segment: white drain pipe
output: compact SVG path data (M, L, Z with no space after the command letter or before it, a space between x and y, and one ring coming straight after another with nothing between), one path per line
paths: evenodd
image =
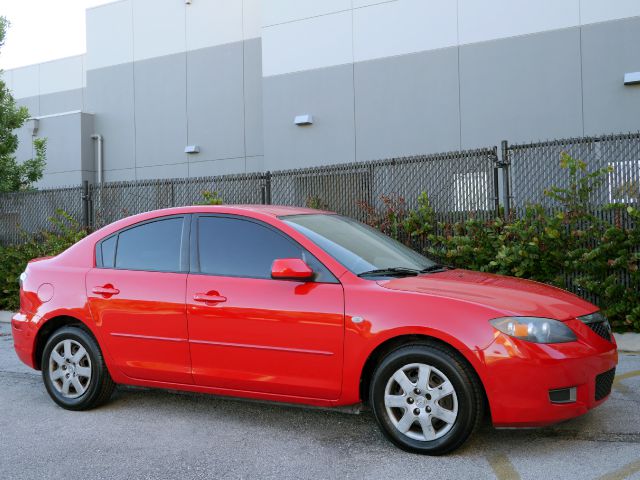
M97 183L102 186L103 166L103 139L102 135L98 134L94 134L90 137L94 140L97 140Z

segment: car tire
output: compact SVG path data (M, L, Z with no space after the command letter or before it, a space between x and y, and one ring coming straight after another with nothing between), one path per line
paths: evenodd
M370 405L384 435L396 445L406 451L428 455L443 455L460 447L470 436L480 423L484 413L484 397L480 382L474 371L458 353L434 342L406 345L390 352L381 360L374 371L370 387Z
M91 334L81 327L71 326L65 326L54 332L48 340L44 348L41 363L43 380L48 393L57 404L65 409L78 411L91 409L100 406L109 400L114 389L115 385L106 367L102 353L96 341Z

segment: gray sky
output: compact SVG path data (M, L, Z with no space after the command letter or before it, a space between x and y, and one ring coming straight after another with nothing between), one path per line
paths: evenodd
M85 8L93 6L108 3L114 0L0 0L0 15L8 18L12 24L8 32L5 44L0 53L0 69L8 69L78 54L86 52L85 27Z

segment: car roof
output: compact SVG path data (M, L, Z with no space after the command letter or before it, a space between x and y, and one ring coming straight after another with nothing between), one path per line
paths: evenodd
M221 205L217 206L203 205L193 205L195 206L176 207L146 212L139 215L149 218L166 215L193 213L209 213L232 214L247 215L252 216L256 214L274 217L293 215L324 214L336 214L333 212L301 207L270 205Z

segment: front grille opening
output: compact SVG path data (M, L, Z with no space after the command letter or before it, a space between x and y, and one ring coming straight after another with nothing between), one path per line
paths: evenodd
M595 384L595 400L598 401L603 399L608 396L611 392L613 383L615 376L616 368L596 376Z
M586 324L598 335L608 341L611 341L611 329L607 321L588 323Z

